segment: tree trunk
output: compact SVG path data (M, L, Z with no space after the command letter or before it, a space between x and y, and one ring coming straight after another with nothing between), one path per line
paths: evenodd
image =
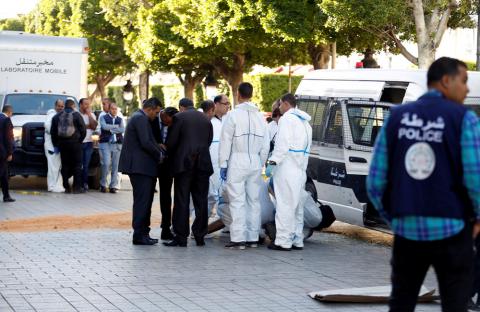
M319 45L309 44L308 48L308 52L311 59L312 64L315 70L320 69L328 69L328 65L330 58L330 50L328 45Z
M230 87L233 99L233 104L235 107L238 103L238 89L239 85L243 82L243 68L239 68L235 70L237 71L231 71L228 78L227 79L227 83L228 81ZM253 90L255 91L253 92L257 91L259 90Z
M418 67L421 69L427 69L435 59L435 53L448 26L448 22L453 9L457 6L457 0L450 0L446 8L442 11L437 8L431 12L428 23L426 22L425 17L424 5L422 0L412 0L411 2L415 24L418 50Z
M337 51L337 47L336 42L333 42L331 45L331 53L332 57L331 62L331 68L334 69L336 68L336 63Z
M148 99L149 95L149 75L150 73L148 69L140 74L139 81L139 92L140 102L139 104L143 103L144 100Z
M105 76L103 75L99 75L95 76L96 88L93 93L88 98L92 101L96 96L100 96L101 100L102 99L108 96L106 89L107 85L115 78L115 74L110 73Z
M194 100L194 92L197 85L197 82L191 77L184 79L183 88L184 86L184 97L191 99L193 102Z
M245 64L245 54L235 53L233 56L233 66L228 66L223 59L217 59L213 64L218 73L225 79L226 79L230 87L232 94L234 107L238 102L238 97L237 99L239 85L243 82L243 76Z

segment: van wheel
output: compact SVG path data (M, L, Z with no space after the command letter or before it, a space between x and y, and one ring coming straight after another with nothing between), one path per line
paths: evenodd
M308 179L305 186L305 190L309 193L316 203L318 200L318 198L316 188L312 180L310 179Z

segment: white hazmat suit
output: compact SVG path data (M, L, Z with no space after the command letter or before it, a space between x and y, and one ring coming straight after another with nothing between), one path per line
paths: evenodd
M273 179L276 201L276 212L275 221L277 232L275 241L275 245L290 249L293 245L297 247L303 247L303 227L304 223L303 212L303 204L301 204L301 195L306 182L306 171L312 139L312 129L309 123L311 118L307 113L295 108L291 108L280 118L278 126L278 132L276 137L274 150L269 160L274 161L277 165L273 172Z
M211 160L214 172L210 177L209 180L208 209L208 213L210 216L214 207L218 204L220 187L221 187L220 169L219 162L219 149L220 137L222 129L222 120L216 116L214 116L211 121L213 129L213 138L212 142L210 146L210 150Z
M260 223L260 215L259 190L262 184L261 172L269 151L269 136L266 122L255 104L248 102L240 104L226 116L221 133L219 157L220 168L228 168L226 188L230 202L230 209L232 217L232 223L230 227L230 233L231 241L236 243L245 242L258 242Z
M45 130L44 137L44 147L45 153L47 160L48 169L47 178L48 192L64 192L63 182L60 171L61 169L61 160L59 152L55 154L50 132L51 128L51 123L53 118L57 113L54 109L50 109L47 113L46 119L44 125Z

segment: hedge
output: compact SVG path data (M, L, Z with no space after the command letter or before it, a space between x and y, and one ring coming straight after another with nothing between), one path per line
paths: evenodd
M254 91L252 101L258 105L261 110L267 112L271 111L271 107L272 103L282 95L288 92L288 75L272 74L260 74L252 76L244 75L244 81L249 82L253 85ZM303 77L301 76L292 76L292 93L294 93L300 82Z
M252 101L259 105L260 109L267 112L271 111L271 104L282 95L288 92L288 76L277 74L261 74L251 76L246 74L243 81L252 83L254 90L254 94ZM184 95L184 90L182 84L175 84L171 85L150 85L149 96L156 96L166 107L171 106L178 107L178 102ZM126 103L123 99L123 86L110 86L106 88L108 96L114 99L121 109L124 114L128 115L139 107L138 85L134 87L134 98L130 103ZM199 84L195 90L194 95L195 106L199 107L200 103L205 99L205 91L203 85ZM230 97L230 91L228 86L224 81L220 81L218 89L218 93L223 93ZM292 76L292 93L297 88L303 76Z

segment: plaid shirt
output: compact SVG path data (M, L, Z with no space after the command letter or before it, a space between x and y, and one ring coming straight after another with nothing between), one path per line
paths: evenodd
M387 185L388 165L388 156L386 136L386 126L389 120L386 119L376 141L374 152L367 181L367 191L370 199L375 208L379 211L380 215L388 221L391 225L392 229L395 234L411 240L422 241L429 241L445 239L458 233L464 228L465 224L463 219L456 219L436 217L409 216L392 219L382 206L382 198ZM478 119L475 113L469 110L465 115L462 124L461 143L464 184L468 191L469 196L471 200L478 220L480 220L480 131Z

